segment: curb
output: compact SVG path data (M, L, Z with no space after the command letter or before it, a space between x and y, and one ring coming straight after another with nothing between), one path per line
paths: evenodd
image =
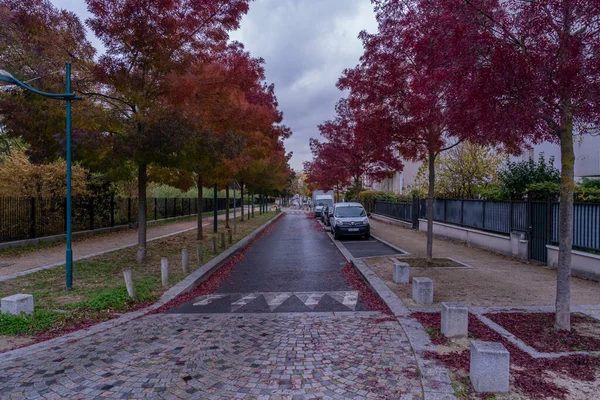
M107 330L143 316L148 313L162 306L176 297L194 288L197 283L207 278L228 258L237 253L245 247L258 235L269 226L280 219L285 213L281 212L215 258L192 273L165 292L157 302L145 308L124 314L117 318L91 326L90 328L77 331L59 337L20 348L3 353L0 353L0 362L11 360L27 354L43 351L47 349L76 341L81 339Z
M456 399L447 369L437 361L425 358L425 352L436 352L436 348L420 323L410 316L411 312L404 304L389 288L362 260L354 258L348 250L327 232L329 237L338 249L351 264L361 275L371 288L387 305L393 313L406 335L412 348L420 373L420 377L424 396L424 400L447 400Z

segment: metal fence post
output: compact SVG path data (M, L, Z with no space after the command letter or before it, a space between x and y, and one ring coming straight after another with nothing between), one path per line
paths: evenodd
M511 201L509 204L510 204L509 209L509 233L511 233L512 232L514 215L514 202Z
M413 229L417 229L418 231L419 221L419 199L417 195L418 194L413 193L413 202L412 206L413 208L412 217Z
M131 223L131 211L132 213L131 206L131 197L128 197L127 202L128 206L128 223Z
M110 222L110 226L113 227L114 227L115 223L115 214L114 216L115 210L115 205L114 194L111 194L110 205L111 211Z
M94 204L93 197L90 197L89 200L89 214L90 218L89 223L90 230L94 230Z
M32 197L30 199L30 238L35 238L36 236L36 198Z
M484 199L482 207L482 219L483 223L482 228L485 229L486 225L485 223L486 219L486 202Z

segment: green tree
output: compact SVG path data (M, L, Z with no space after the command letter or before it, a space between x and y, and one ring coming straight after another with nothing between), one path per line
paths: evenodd
M504 161L505 157L495 149L467 142L463 142L457 146L442 153L435 159L435 196L445 198L475 198L496 182L498 170ZM412 189L416 191L422 198L428 194L429 185L427 173L427 167L424 163L419 169Z
M508 160L505 167L499 171L498 175L499 183L499 189L504 200L522 200L527 192L529 186L534 184L549 183L560 184L560 171L554 167L554 158L551 156L547 162L542 152L537 162L531 158L526 161L512 161ZM536 186L533 188L540 188Z

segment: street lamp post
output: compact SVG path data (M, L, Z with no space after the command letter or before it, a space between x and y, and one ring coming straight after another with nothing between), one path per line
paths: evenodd
M22 88L45 97L58 100L64 100L66 103L66 258L65 262L66 270L66 290L72 290L72 228L72 208L71 171L71 164L72 160L71 147L71 101L83 99L71 92L71 64L66 62L66 92L61 94L42 92L15 78L11 74L4 70L0 70L0 85L16 85Z

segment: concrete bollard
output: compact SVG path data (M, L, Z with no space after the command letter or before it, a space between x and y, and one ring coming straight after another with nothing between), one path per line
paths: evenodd
M408 284L410 281L410 267L408 263L397 261L399 260L392 259L394 263L393 278L393 282L397 284Z
M34 300L32 294L16 294L11 296L5 297L0 300L0 312L3 314L9 314L19 316L23 313L27 315L31 315L34 311Z
M221 248L225 248L225 232L221 232L220 235L220 246Z
M198 243L196 246L196 254L198 266L202 265L203 263L203 245L202 243Z
M509 377L510 355L502 343L475 341L471 341L470 350L470 380L476 392L495 393L507 393L509 390Z
M183 273L188 273L189 265L189 257L188 250L186 249L182 249L182 267Z
M457 302L442 302L441 321L441 331L447 338L458 338L467 337L468 333L468 309L464 304Z
M166 258L161 258L161 277L163 287L168 285L168 259Z
M433 304L433 282L430 278L422 277L413 278L412 289L412 297L414 302L418 304Z
M123 274L127 291L128 294L130 298L135 299L136 297L135 287L132 275L132 269L128 269L123 271Z
M231 245L233 242L233 234L232 230L228 230L228 243Z
M213 253L217 254L217 238L214 234L212 237L212 247Z

